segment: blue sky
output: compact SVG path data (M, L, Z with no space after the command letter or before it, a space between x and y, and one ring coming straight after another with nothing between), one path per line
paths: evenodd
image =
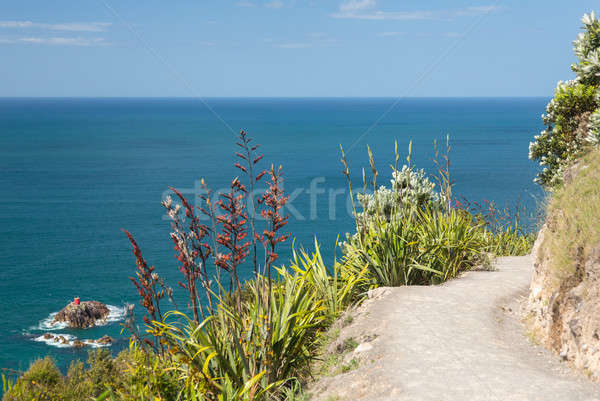
M580 0L560 1L523 0L419 1L353 0L255 0L233 1L177 0L19 0L0 3L0 96L390 96L548 96L558 80L572 78L569 66L573 59L571 43L580 29L580 16L598 6L597 2Z

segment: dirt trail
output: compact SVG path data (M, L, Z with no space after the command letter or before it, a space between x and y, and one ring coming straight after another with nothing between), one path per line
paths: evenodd
M573 371L557 357L529 342L519 318L519 302L527 292L531 273L531 259L527 257L508 257L497 259L495 271L473 271L443 285L431 287L416 286L378 289L376 295L359 308L351 324L341 330L341 339L352 337L362 345L345 359L360 358L361 362L358 368L347 373L321 379L311 388L312 400L399 401L448 401L503 400L518 401L531 400L600 401L600 384L591 382Z

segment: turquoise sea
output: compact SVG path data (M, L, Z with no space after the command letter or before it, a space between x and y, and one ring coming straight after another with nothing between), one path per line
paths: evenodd
M341 143L347 151L356 187L360 187L361 167L367 166L366 144L371 145L380 171L379 183L388 184L395 140L403 154L413 140L413 163L433 173L433 141L450 134L452 173L455 184L454 192L475 201L491 200L502 206L519 200L532 211L543 192L532 182L537 168L527 157L529 140L542 129L540 117L548 98L484 98L350 99L207 99L211 110L198 99L0 99L0 368L24 370L33 359L51 353L64 369L73 358L86 358L87 351L50 345L34 339L48 331L86 338L98 338L105 334L121 338L112 348L116 351L128 344L120 333L119 310L125 303L137 303L137 294L128 277L134 274L136 265L122 227L133 232L148 262L174 287L181 304L185 304L169 235L169 223L164 219L160 200L169 186L177 187L193 198L202 177L214 189L224 188L238 171L234 169L235 136L230 130L246 129L264 152L263 168L273 163L283 165L286 191L291 195L289 232L293 233L296 245L311 247L315 233L329 259L332 255L337 236L352 229L353 223L347 211L339 147ZM59 310L75 296L102 301L113 306L113 322L84 332L47 326L49 314ZM279 259L282 263L289 257L290 241Z

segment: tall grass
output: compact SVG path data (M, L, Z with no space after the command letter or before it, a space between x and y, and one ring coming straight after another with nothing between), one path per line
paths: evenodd
M548 218L546 222L547 229L542 247L548 250L551 262L551 275L552 279L549 285L559 286L567 282L570 277L581 280L582 266L584 262L592 259L600 241L600 149L594 149L582 156L574 166L570 167L571 179L565 181L561 186L556 189L548 206Z
M476 221L482 224L481 235L486 247L486 251L497 256L519 256L528 254L531 250L536 237L536 234L529 228L524 225L523 220L528 217L525 210L518 199L512 206L508 205L502 209L497 207L495 203L487 200L482 203L468 201L465 197L461 197L460 201L455 202L457 208L465 211L471 214Z

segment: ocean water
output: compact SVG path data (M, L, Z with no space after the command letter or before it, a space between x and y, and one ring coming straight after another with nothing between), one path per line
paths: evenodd
M532 182L537 168L527 157L529 140L542 129L540 118L548 98L448 98L440 99L404 99L395 104L395 99L208 99L209 108L197 99L0 99L0 368L24 370L33 359L50 354L65 368L72 359L86 358L87 351L38 340L46 332L85 339L110 335L119 339L112 348L115 352L128 344L120 330L120 309L125 303L137 303L137 294L128 277L134 274L136 265L122 227L133 232L147 261L174 287L181 305L185 305L168 229L160 201L171 185L193 199L198 194L201 177L215 190L224 189L238 171L234 168L235 132L245 128L264 152L263 168L273 163L284 165L285 188L290 196L290 221L286 229L293 234L296 246L311 248L316 234L329 261L337 238L354 227L346 203L347 190L340 160L339 144L343 145L349 157L355 187L361 187L361 167L368 167L366 145L372 147L380 174L379 183L389 183L395 139L403 155L412 139L412 163L433 173L433 141L450 136L452 177L455 181L454 192L475 201L490 200L502 205L519 201L533 211L543 192ZM112 306L111 320L105 325L84 331L49 326L50 317L75 296L102 301ZM292 241L283 246L279 262L286 262Z

